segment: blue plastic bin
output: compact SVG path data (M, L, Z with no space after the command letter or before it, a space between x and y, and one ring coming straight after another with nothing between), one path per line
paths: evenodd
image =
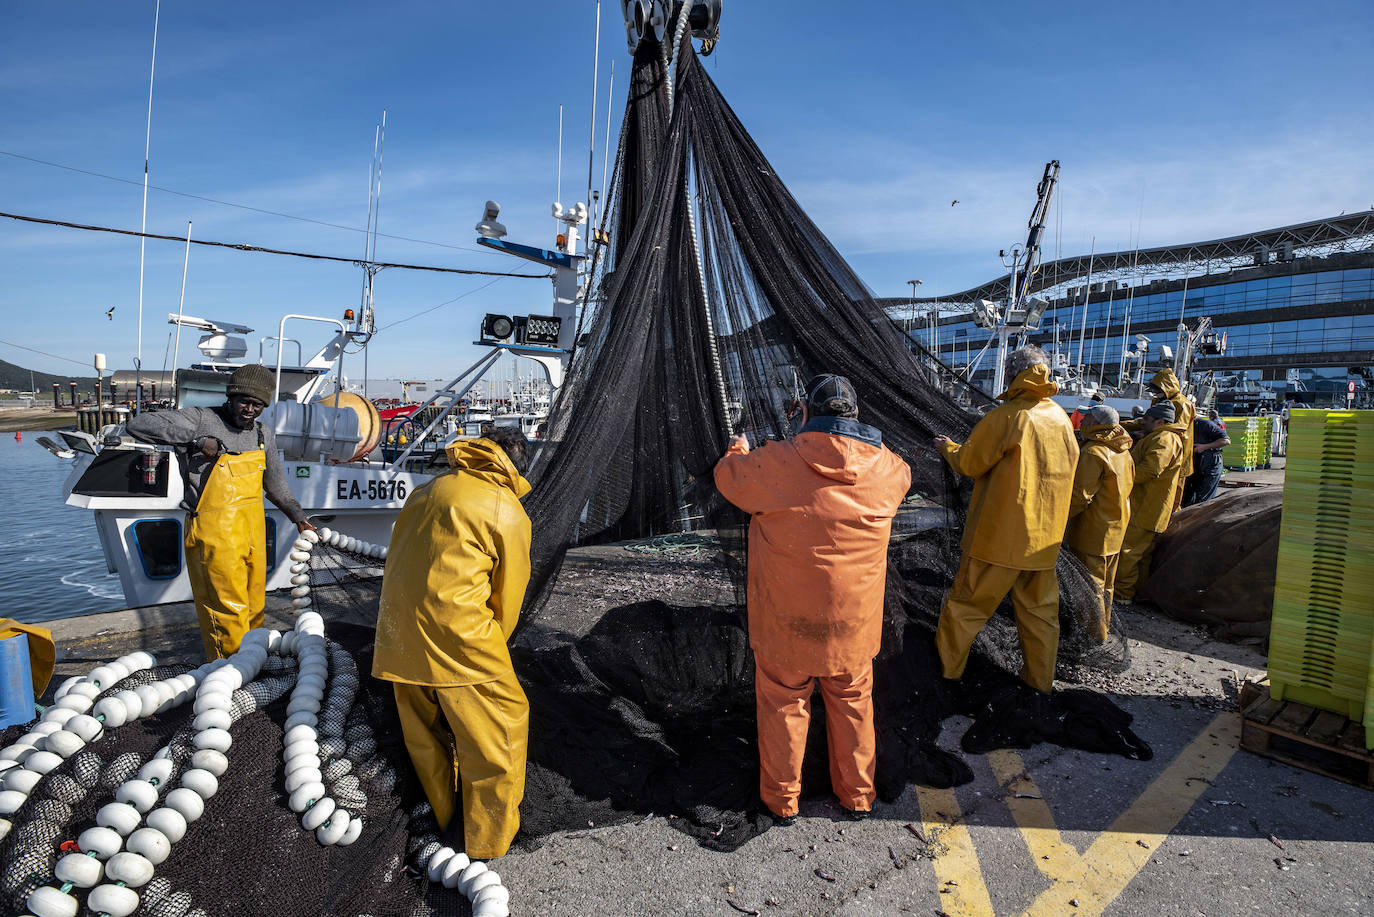
M35 702L30 665L27 636L21 633L0 641L0 728L29 723L36 718Z

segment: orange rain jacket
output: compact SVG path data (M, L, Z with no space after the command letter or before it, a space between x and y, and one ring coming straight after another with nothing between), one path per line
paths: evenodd
M1184 461L1185 448L1181 424L1162 424L1138 441L1132 448L1131 453L1135 468L1135 477L1131 497L1131 511L1130 524L1138 528L1155 532L1165 532L1172 516L1179 469Z
M513 670L506 642L517 621L530 575L531 523L519 500L531 489L500 446L485 438L455 441L447 450L452 469L413 491L396 520L389 545L376 634L373 676L384 680L424 686L449 687L488 683Z
M966 443L945 442L940 449L953 471L975 479L962 542L965 554L986 563L1021 570L1049 570L1055 566L1069 512L1073 479L1079 450L1071 422L1063 409L1050 399L1059 390L1043 364L1020 372L999 399L1005 402L985 415L973 429Z
M1119 424L1085 426L1079 429L1084 439L1077 464L1065 540L1070 549L1081 555L1110 556L1119 553L1130 514L1130 495L1134 480L1134 467L1130 452L1133 440Z
M834 675L856 672L875 657L880 647L884 591L891 523L912 482L909 465L882 444L879 430L846 418L820 417L812 419L792 441L771 441L755 451L733 446L714 468L715 483L725 499L752 515L749 537L748 606L751 647L772 666L810 675Z

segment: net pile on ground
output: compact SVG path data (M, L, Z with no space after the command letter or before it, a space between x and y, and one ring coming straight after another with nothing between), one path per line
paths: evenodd
M421 915L458 912L464 895L482 917L505 917L509 895L498 875L441 844L430 807L416 787L400 737L390 690L369 678L372 629L333 623L328 640L308 582L297 582L293 602L298 613L292 630L251 630L236 655L204 665L159 665L145 652L129 654L62 683L54 703L32 727L14 727L4 733L0 773L0 914L72 917L82 908L112 917L129 915L354 914ZM333 566L376 560L384 549L347 539L336 539ZM314 543L302 539L292 554L294 575L306 578ZM430 882L420 883L407 867L428 867Z

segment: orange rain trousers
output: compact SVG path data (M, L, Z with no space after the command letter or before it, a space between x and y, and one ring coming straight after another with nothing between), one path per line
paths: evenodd
M851 810L870 811L875 799L876 740L872 699L873 669L871 661L855 672L824 676L814 676L772 666L755 655L755 689L760 762L760 798L775 815L788 816L797 814L801 790L802 763L810 721L811 700L815 682L819 681L825 708L832 789L842 805Z
M1012 597L1019 640L1024 660L1019 677L1034 689L1044 692L1052 691L1059 635L1059 589L1056 569L1023 570L991 564L969 557L966 552L944 601L937 626L936 640L945 679L957 679L963 675L972 643L1010 590Z
M525 787L529 715L529 703L512 670L497 679L473 685L442 687L392 683L407 750L441 829L446 828L460 806L458 789L461 785L461 812L464 828L464 852L473 859L485 860L505 855L520 825L519 810Z
M1105 642L1108 638L1114 592L1114 582L1118 571L1119 553L1107 556L1087 554L1074 551L1074 555L1084 564L1095 588L1101 609L1100 619L1094 622L1096 638L1101 642Z
M207 478L195 512L190 514L184 543L186 566L197 611L207 661L224 658L237 651L247 630L262 626L264 620L266 571L268 565L262 480L267 458L262 450L251 450L243 453L221 453Z

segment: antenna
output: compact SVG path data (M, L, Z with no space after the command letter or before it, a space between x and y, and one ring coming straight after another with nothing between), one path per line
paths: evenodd
M187 273L189 262L189 254L191 239L192 221L188 221L187 240L184 261L176 331L175 336L175 345L173 351L172 370L174 379L179 352L179 344L180 330L182 326L180 320L184 314L184 297Z
M556 205L562 200L561 186L561 171L562 149L563 121L563 105L559 104L558 133L556 194L555 201ZM555 216L555 227L557 235L559 225L557 218Z
M612 58L610 76L608 82L608 100L606 116L606 124L605 141L603 145L603 180L600 197L601 207L605 207L608 179L609 135L613 109L612 105L614 78L614 60ZM595 218L595 225L600 226L600 209Z
M160 17L160 0L156 1L152 55L151 59L145 140L145 159L140 247L137 341L135 364L135 412L141 410L141 379L142 325L146 236L147 195L148 191L153 84L155 69L158 26Z
M597 85L599 65L600 2L597 0L596 9L596 30L594 42L594 58L591 115L589 123L589 147L588 170L586 202L589 207L593 205L592 197L594 166L594 156L597 103Z

